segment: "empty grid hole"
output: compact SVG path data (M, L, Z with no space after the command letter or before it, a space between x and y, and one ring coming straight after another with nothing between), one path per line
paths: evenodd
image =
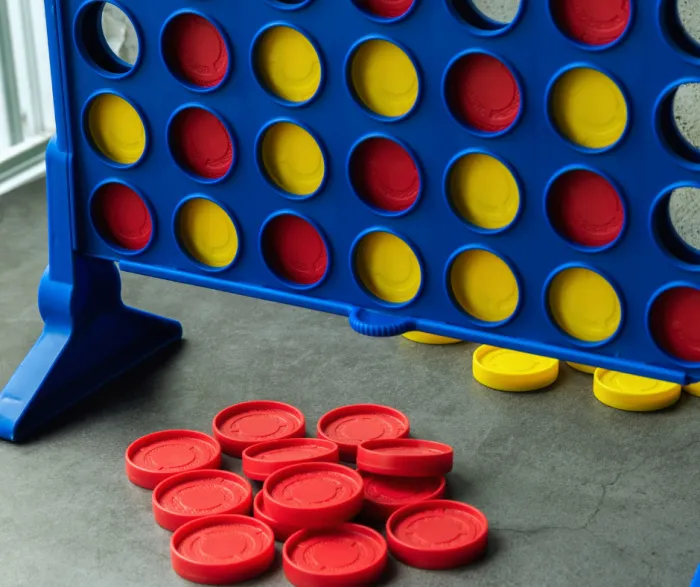
M493 34L505 31L513 25L520 12L522 0L447 0L448 6L455 15L466 24L471 26L480 31Z

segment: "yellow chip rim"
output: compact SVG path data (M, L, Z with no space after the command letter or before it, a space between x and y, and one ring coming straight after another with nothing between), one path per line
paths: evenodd
M484 386L500 391L515 392L524 392L540 390L552 385L557 379L559 372L559 360L487 345L482 345L475 350L473 357L473 374L475 379Z
M597 368L596 367L578 363L571 362L567 362L567 365L575 370L588 374L594 374Z
M683 391L684 391L689 394L693 395L697 397L700 397L700 382L698 383L691 384L689 385L683 386Z
M179 210L177 221L178 238L180 243L193 258L204 265L214 268L225 268L233 262L238 252L239 244L238 234L232 219L225 210L210 200L203 198L195 198L186 202Z
M680 397L682 385L599 368L595 371L593 388L595 397L602 403L613 408L626 411L640 412L657 411L674 405Z
M459 339L426 333L418 331L414 331L412 332L406 333L402 336L412 342L429 345L449 345L464 342Z
M117 95L107 93L96 96L88 105L87 128L95 148L108 159L122 165L132 165L140 160L146 148L146 131L142 120L138 112L129 102Z

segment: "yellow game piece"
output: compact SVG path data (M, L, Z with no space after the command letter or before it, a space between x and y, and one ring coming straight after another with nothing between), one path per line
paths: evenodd
M453 338L416 331L406 333L402 336L410 341L422 344L433 345L448 345L463 342L459 339Z
M681 386L677 384L599 368L594 373L594 393L597 399L606 405L620 410L640 412L660 410L671 406L677 402L681 394Z
M490 388L502 391L515 392L523 392L544 389L555 382L559 373L559 360L482 344L473 354L473 375L478 382Z
M186 202L179 211L177 221L179 241L192 257L201 263L210 267L217 268L227 267L233 262L238 252L239 242L237 231L233 222L227 212L210 200L203 198L195 198Z
M683 391L690 394L695 396L700 397L700 382L683 386Z
M107 158L117 163L124 165L133 164L140 160L144 152L146 144L146 131L140 116L134 107L124 99L114 94L100 94L90 102L88 113L88 131L96 148Z
M384 117L397 118L405 115L412 110L418 98L419 88L419 80L417 71L410 57L399 47L385 40L374 39L363 43L352 57L351 68L351 78L354 90L358 98L369 110Z
M572 362L566 362L570 367L578 371L588 374L595 374L596 367L591 366Z
M255 64L263 85L274 94L288 102L303 103L314 97L321 85L321 64L319 56L312 43L300 32L288 26L275 26L264 32L256 45L255 54Z

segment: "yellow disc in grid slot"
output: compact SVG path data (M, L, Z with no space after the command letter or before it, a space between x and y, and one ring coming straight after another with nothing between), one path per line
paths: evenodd
M410 341L422 344L431 345L448 345L463 342L459 339L415 331L412 332L406 333L402 336Z
M520 204L520 195L518 185L511 171L500 161L494 157L480 153L471 153L463 156L455 164L450 173L448 185L449 196L456 210L464 220L477 227L488 230L495 230L504 228L511 224L517 215Z
M204 265L215 268L221 268L226 267L234 261L239 249L239 240L237 231L231 218L225 210L210 200L203 198L196 198L188 201L179 209L177 221L178 240L192 257Z
M516 392L534 391L546 388L555 382L559 373L559 360L492 346L482 345L475 350L473 357L473 374L475 379L484 386L501 391Z
M681 386L677 384L599 368L594 373L594 393L597 399L606 405L620 410L644 412L660 410L671 406L677 402L681 394Z
M578 371L588 374L594 374L596 370L596 367L572 362L566 362L570 367Z
M353 88L359 100L371 111L381 116L392 118L397 118L405 115L412 110L418 98L419 88L419 80L418 73L411 59L401 48L385 40L374 39L364 42L353 55L350 68Z
M422 273L419 261L413 250L405 241L390 233L378 231L369 233L361 239L356 248L354 263L356 273L360 281L371 294L384 301L397 304L406 303L412 300L419 292L422 279Z
M548 294L549 307L554 320L564 332L579 340L587 342L602 342L613 336L620 326L622 313L620 300L613 286L599 274L586 268L574 267L563 271L556 275L551 283Z
M307 37L296 29L286 26L275 26L265 31L260 38L254 52L255 67L264 86L275 95L289 102L302 103L311 99L317 93L321 83L321 63L318 53Z
M610 77L595 69L582 67L567 71L556 81L551 94L550 110L554 123L562 134L573 143L590 149L603 149L613 145L623 136L628 120L628 107L624 96L620 88Z
M88 108L87 123L89 133L95 147L107 158L122 165L128 165L136 163L143 155L146 144L146 131L142 120L135 108L124 99L114 94L100 94L92 100Z
M282 190L292 195L303 197L314 193L321 187L325 174L325 162L323 153L320 146L314 137L305 129L295 124L288 122L280 122L274 124L265 131L261 147L262 162L269 179Z
M519 303L519 287L515 274L506 262L496 255L483 249L468 249L460 254L454 262L450 271L450 282L453 295L458 304L470 315L478 320L495 323L504 321L513 315Z
M683 391L690 394L695 396L700 397L700 382L683 386Z

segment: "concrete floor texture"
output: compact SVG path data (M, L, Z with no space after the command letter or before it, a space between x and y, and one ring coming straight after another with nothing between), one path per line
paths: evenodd
M183 344L127 376L65 416L31 442L19 445L0 442L0 587L161 587L188 585L170 570L168 533L153 523L149 492L129 484L123 472L123 454L127 445L138 436L164 428L191 428L208 431L214 413L237 401L266 398L289 402L304 410L312 433L319 415L339 405L369 401L394 406L411 417L413 436L449 442L456 450L455 472L449 476L450 497L478 506L490 519L490 546L485 559L469 567L447 572L424 572L392 562L383 584L410 587L687 587L700 559L700 399L685 395L674 408L653 414L619 413L594 400L591 377L563 367L559 381L550 390L529 394L507 394L485 389L471 375L472 344L429 348L400 339L368 339L353 333L344 319L250 299L125 274L124 295L128 304L183 321L187 340ZM0 390L42 330L36 306L36 287L46 263L46 217L43 186L35 184L0 198ZM688 189L671 202L671 209L678 232L700 248L700 195ZM676 117L690 140L700 146L700 94L690 85L677 98ZM518 1L474 0L490 16L504 20L515 13ZM678 0L686 27L700 37L700 12L696 0ZM286 584L278 559L275 569L250 585L274 587ZM240 460L226 459L226 467L240 473Z

